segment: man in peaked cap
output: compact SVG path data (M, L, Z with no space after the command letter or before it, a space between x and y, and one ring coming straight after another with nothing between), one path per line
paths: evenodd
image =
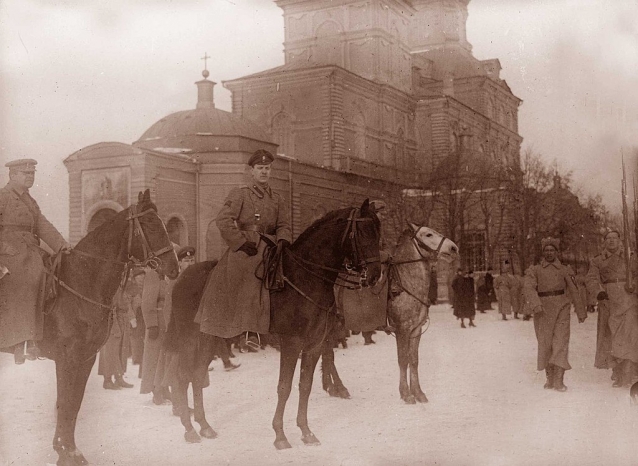
M230 338L245 332L268 333L270 321L270 294L255 275L256 269L260 265L266 242L289 244L292 239L288 207L284 199L268 185L274 156L266 150L257 150L248 160L251 177L249 183L231 190L216 218L216 225L228 248L212 272L201 299L197 318L202 332L224 338Z
M562 264L557 257L559 246L559 240L554 238L544 238L541 243L543 256L539 264L529 267L525 274L524 285L524 294L526 305L534 312L534 326L538 344L537 363L537 370L545 370L547 379L544 388L563 392L567 390L563 380L565 370L571 369L568 359L568 350L570 334L570 304L573 303L580 323L584 322L587 316L585 304L581 302L579 293L574 280L574 274L571 267Z
M613 387L626 387L632 384L638 365L638 299L635 290L631 292L627 290L626 275L627 263L629 263L634 278L638 276L638 264L633 256L626 263L620 232L611 229L604 236L604 251L592 259L586 278L587 294L590 298L590 305L598 303L597 343L594 367L605 369L612 368Z
M0 280L0 347L6 352L13 352L16 363L21 364L25 361L24 347L25 341L33 342L43 338L43 310L45 286L45 269L42 257L44 253L40 246L41 239L54 251L71 248L58 231L42 214L37 203L29 194L29 189L33 186L37 161L30 159L20 159L9 162L4 166L9 168L9 182L0 191L0 264L8 268L9 274ZM28 354L30 359L35 359L36 350Z
M196 262L195 253L195 248L191 246L185 246L180 249L177 253L177 257L180 265L180 273L184 270L189 266Z

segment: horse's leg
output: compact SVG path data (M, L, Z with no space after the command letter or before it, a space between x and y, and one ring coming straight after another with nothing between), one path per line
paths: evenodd
M320 442L310 430L308 426L307 414L308 408L308 403L313 381L314 373L320 354L320 350L316 350L309 353L302 353L299 389L299 403L297 417L297 426L302 430L302 441L307 445L320 445Z
M192 385L193 389L194 415L194 419L200 426L200 435L206 438L213 439L217 437L217 433L212 428L206 420L203 399L203 389L202 384L198 381L194 381Z
M290 394L295 370L302 346L302 341L297 337L281 336L280 346L281 344L279 377L277 390L278 400L276 411L272 423L273 428L276 434L276 438L274 442L274 445L278 450L292 448L285 435L283 427L283 418L286 404Z
M322 379L323 389L328 392L330 396L339 397L346 399L350 398L349 392L339 377L335 364L334 351L331 343L324 341L321 357Z
M425 394L422 390L420 386L418 369L419 357L419 348L421 336L421 326L412 333L416 333L416 336L409 338L409 357L410 379L410 391L418 403L427 403L428 400Z
M57 423L53 443L53 447L59 456L57 464L67 466L85 465L89 463L76 447L74 435L77 417L83 399L87 381L96 358L96 354L83 361L70 360L63 355L56 360L57 395Z
M402 329L397 329L396 333L396 337L398 360L400 371L400 381L399 388L401 399L410 404L415 404L414 396L410 393L410 389L407 380L407 372L409 360L409 343L410 337L409 332L407 332Z
M194 377L192 383L194 410L194 419L200 426L200 435L206 438L213 439L217 437L217 434L207 422L205 414L203 398L203 389L209 376L207 370L218 349L220 343L224 345L226 343L218 339L209 339L201 339L197 355Z
M189 443L199 443L201 439L191 422L191 417L188 405L188 387L190 383L188 380L182 380L179 376L174 389L175 393L173 394L172 401L175 406L180 417L180 420L185 429L184 439Z

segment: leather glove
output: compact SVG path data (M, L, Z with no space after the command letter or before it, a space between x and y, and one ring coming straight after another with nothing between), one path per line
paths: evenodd
M159 336L159 330L158 326L147 327L148 335L149 339L152 340L156 340Z
M278 243L282 245L283 248L288 248L290 245L291 244L288 240L284 239L280 239L279 241L278 239Z
M609 299L609 297L606 291L602 291L598 293L597 298L598 301L607 300Z
M258 252L257 246L255 242L249 241L247 241L241 245L238 249L238 251L242 251L243 252L249 256L255 256Z

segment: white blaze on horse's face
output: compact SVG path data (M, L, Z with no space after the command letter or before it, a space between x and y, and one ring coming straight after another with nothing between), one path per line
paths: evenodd
M433 252L438 252L439 258L446 260L452 260L459 255L459 249L456 244L431 228L420 226L410 223L410 225L419 241L428 247Z

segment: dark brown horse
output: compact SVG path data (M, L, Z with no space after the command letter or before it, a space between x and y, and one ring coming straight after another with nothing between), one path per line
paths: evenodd
M440 259L449 262L458 257L459 250L456 244L434 230L427 227L410 224L410 228L403 232L399 239L392 258L388 265L383 278L389 280L388 319L395 330L400 377L399 391L402 400L409 404L413 404L417 401L423 403L428 401L420 386L418 370L419 347L424 325L429 322L429 291L431 264ZM322 357L322 366L323 388L332 396L350 399L350 394L337 373L332 345L325 345ZM337 302L337 307L346 312L341 302ZM410 380L408 384L408 368Z
M320 443L308 427L307 410L314 372L325 339L336 321L333 287L338 274L348 268L361 272L365 285L375 283L380 275L379 248L379 221L366 200L360 208L351 208L332 211L306 229L288 249L284 250L282 259L286 285L283 290L271 292L271 332L280 336L280 366L278 388L278 402L272 425L276 434L274 445L278 450L291 447L284 433L283 424L284 409L292 388L293 377L301 353L300 391L297 424L301 430L303 443L310 445ZM213 439L216 435L206 420L202 400L202 385L206 383L207 368L215 351L216 337L201 333L193 321L206 281L215 263L202 263L191 266L183 272L173 288L172 303L172 315L167 334L167 342L180 354L178 384L174 401L178 406L187 441L192 442L201 440L191 423L186 401L186 394L189 383L193 385L194 419L201 425L200 435Z
M55 360L57 383L57 422L53 446L59 457L57 465L82 465L88 463L76 445L74 437L77 417L84 395L86 383L100 348L107 340L114 317L112 302L117 289L123 282L129 268L137 264L151 267L172 278L177 277L178 263L164 225L158 216L156 206L151 202L149 189L144 194L139 193L139 204L130 206L83 238L70 253L61 255L61 265L56 279L58 295L53 305L46 311L44 325L44 338L40 346L46 357Z

